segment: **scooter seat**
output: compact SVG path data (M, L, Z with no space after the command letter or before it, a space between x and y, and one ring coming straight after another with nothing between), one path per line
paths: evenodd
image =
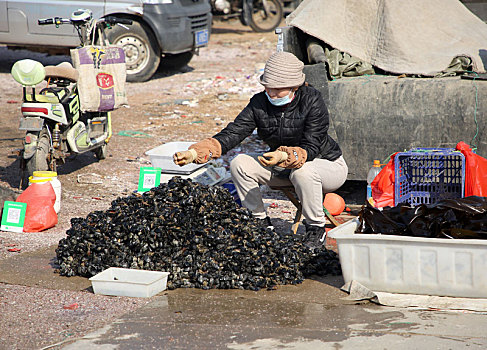
M55 66L45 66L45 78L56 78L67 79L72 82L77 82L79 74L77 70L73 68L69 62L63 62Z

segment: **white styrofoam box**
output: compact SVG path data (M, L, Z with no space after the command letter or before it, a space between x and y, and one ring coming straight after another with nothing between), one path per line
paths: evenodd
M186 151L190 145L194 144L194 142L176 141L178 142L172 142L166 143L150 150L144 153L149 156L151 162L154 167L159 167L162 169L162 173L183 174L190 174L196 170L204 166L206 164L199 164L191 163L187 165L181 166L175 164L173 160L173 155L177 152L182 151Z
M487 240L426 238L390 235L370 234L353 234L359 223L357 219L352 220L329 231L329 236L336 239L342 271L345 282L354 280L375 291L460 297L468 297L487 298Z
M95 294L111 295L116 296L141 297L150 297L166 289L167 284L167 280L169 273L165 272L142 270L122 268L111 267L90 278L91 283Z

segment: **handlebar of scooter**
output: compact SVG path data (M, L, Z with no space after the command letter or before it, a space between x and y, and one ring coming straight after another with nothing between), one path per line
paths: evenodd
M38 25L49 25L54 24L54 18L49 18L47 19L39 19L38 21Z
M55 18L39 19L38 20L38 25L51 25L55 24L58 25L63 24L67 24L71 23L71 20L69 19L58 17L53 17ZM113 25L118 24L123 24L130 25L134 22L133 21L129 19L115 17L113 16L108 16L103 19L106 23Z
M113 16L108 16L104 18L104 20L105 22L111 25L120 24L132 25L133 21L129 19L115 17Z
M68 19L63 18L59 17L53 17L55 18L39 19L38 20L38 25L54 25L52 24L58 25L70 23L72 22Z

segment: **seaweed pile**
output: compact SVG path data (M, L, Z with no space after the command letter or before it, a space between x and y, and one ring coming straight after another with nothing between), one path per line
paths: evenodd
M413 206L406 203L401 203L394 207L386 207L382 210L375 208L369 204L361 209L360 216L361 224L359 228L359 233L372 234L384 234L431 238L460 239L487 239L487 197L470 196L462 198L443 199L433 204Z
M176 177L168 182L141 195L134 195L114 200L108 210L91 212L86 218L73 218L66 237L60 241L56 250L60 275L90 277L110 267L118 267L164 271L169 271L168 288L193 287L205 289L216 288L226 289L231 288L258 290L262 288L271 289L280 284L298 284L309 274L340 274L339 262L334 252L323 249L313 254L294 235L281 235L265 227L252 217L248 210L238 206L228 191L219 187L209 187Z

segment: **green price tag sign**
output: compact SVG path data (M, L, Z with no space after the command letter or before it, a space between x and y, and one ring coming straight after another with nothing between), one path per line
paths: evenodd
M2 216L0 229L4 231L19 232L23 232L23 228L27 204L19 202L5 201L4 203L3 212Z
M140 193L149 191L151 188L159 186L160 182L161 174L161 168L147 167L141 167L140 169L138 187L138 192Z

